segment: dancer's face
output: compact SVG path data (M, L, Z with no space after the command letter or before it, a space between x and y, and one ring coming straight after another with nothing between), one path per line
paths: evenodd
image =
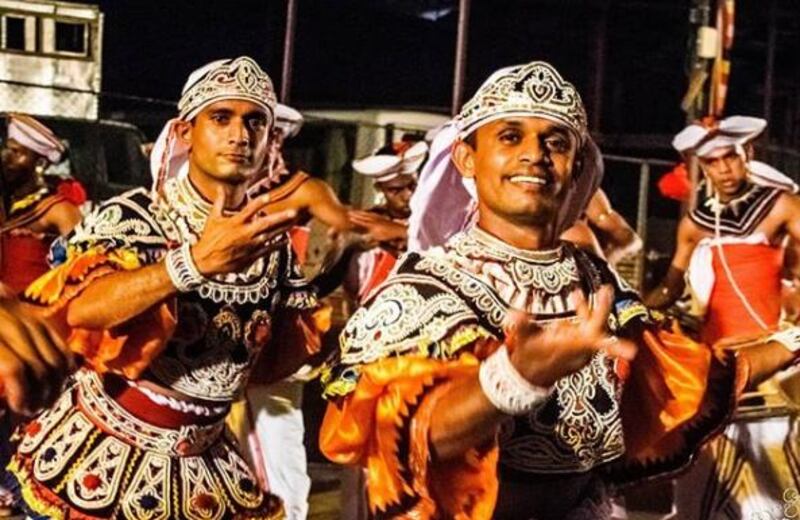
M201 111L191 123L186 123L182 126L180 134L188 143L191 148L189 158L191 167L216 180L230 184L241 184L256 174L263 164L266 155L269 138L268 116L264 108L252 102L237 100L223 100L212 104Z
M512 117L488 123L478 128L471 139L457 143L454 152L454 159L463 176L475 178L480 213L489 212L506 221L528 226L532 225L543 226L554 222L559 206L563 201L571 180L577 152L577 139L567 128L549 120L535 117Z
M40 155L21 144L12 138L9 138L0 152L5 179L9 185L8 188L12 190L28 181L35 173L36 168L38 164L46 165L46 160Z
M737 195L743 187L747 178L747 169L744 157L733 147L727 147L722 149L712 157L699 158L699 163L702 169L710 180L715 190L722 199L729 199Z
M385 197L387 209L393 217L406 218L410 215L410 199L413 194L417 184L416 177L409 175L401 175L389 181L381 182L375 184Z

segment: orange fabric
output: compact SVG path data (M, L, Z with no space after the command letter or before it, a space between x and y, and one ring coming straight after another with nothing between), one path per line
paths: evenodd
M301 266L305 264L307 260L307 255L310 236L310 229L305 226L293 226L289 231L290 242L298 263Z
M330 460L340 464L356 464L366 467L369 504L372 511L383 511L401 504L403 498L417 497L413 510L406 512L407 516L424 520L433 518L490 519L497 496L496 468L498 453L496 446L483 453L473 449L459 461L429 465L431 453L428 438L432 415L439 396L446 392L449 384L459 378L474 377L478 368L478 358L466 352L452 362L411 355L387 358L361 367L361 375L355 390L340 402L329 404L320 432L320 448ZM410 451L408 460L400 460L401 434L408 426Z
M690 340L674 323L673 330L644 331L642 344L631 366L630 375L623 392L621 408L627 460L636 460L643 465L665 461L683 451L695 449L722 425L731 412L747 381L747 366L738 360L726 359L722 352L713 353L709 346ZM690 427L713 417L711 426L699 427L694 439L688 439L685 435ZM737 364L732 369L724 364L733 362Z
M626 426L625 431L626 452L633 457L653 457L659 450L663 441L679 425L692 417L696 412L706 390L706 383L711 361L711 352L705 345L697 343L682 334L676 328L673 332L663 331L654 332L644 331L643 338L646 348L641 348L633 362L623 396L623 421Z
M153 359L163 351L176 326L176 319L173 305L164 304L158 305L122 325L109 330L100 331L74 328L68 341L71 350L81 355L97 372L112 372L121 374L129 379L137 379Z
M62 330L69 332L68 345L75 352L83 356L86 362L99 372L109 371L121 374L130 379L137 379L152 360L162 352L173 333L177 322L174 299L154 307L124 324L109 330L92 330L67 327L66 314L68 304L96 279L119 271L136 269L141 266L134 252L121 250L107 251L98 247L82 253L73 253L65 263L47 273L31 284L25 292L26 299L44 308L44 315L53 319Z
M770 329L777 329L781 311L781 272L783 261L783 249L763 244L724 244L723 248L728 265L736 283L751 306ZM708 306L708 313L703 332L703 341L711 346L722 338L753 336L766 333L751 316L738 296L728 278L720 260L718 247L713 246L713 267L715 275L715 282ZM758 273L757 277L750 273Z

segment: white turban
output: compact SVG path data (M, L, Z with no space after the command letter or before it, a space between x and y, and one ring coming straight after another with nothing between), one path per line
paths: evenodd
M62 141L48 128L40 122L32 117L22 114L10 114L8 124L8 138L16 141L23 146L44 157L51 163L58 163L62 158L66 148Z

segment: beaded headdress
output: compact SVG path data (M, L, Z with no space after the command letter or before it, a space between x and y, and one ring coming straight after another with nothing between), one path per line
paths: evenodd
M456 119L456 124L461 138L467 136L480 126L495 120L515 116L531 116L542 117L564 125L574 131L582 142L587 132L587 117L580 95L572 84L563 79L559 73L547 62L535 61L527 64L503 68L492 74L482 85L475 94L463 107Z

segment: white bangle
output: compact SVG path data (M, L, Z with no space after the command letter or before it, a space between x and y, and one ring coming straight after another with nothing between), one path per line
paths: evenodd
M171 250L167 253L165 262L168 274L173 284L179 292L189 292L197 288L202 285L205 279L196 267L191 254L191 243L185 242L181 247Z
M527 381L516 369L510 360L506 346L502 345L497 351L485 359L481 364L479 371L479 382L484 393L491 403L500 411L509 415L524 415L530 412L550 395L550 389L536 386Z
M800 351L800 327L796 326L793 326L777 332L767 337L767 341L777 342L784 346L788 350L796 354Z

